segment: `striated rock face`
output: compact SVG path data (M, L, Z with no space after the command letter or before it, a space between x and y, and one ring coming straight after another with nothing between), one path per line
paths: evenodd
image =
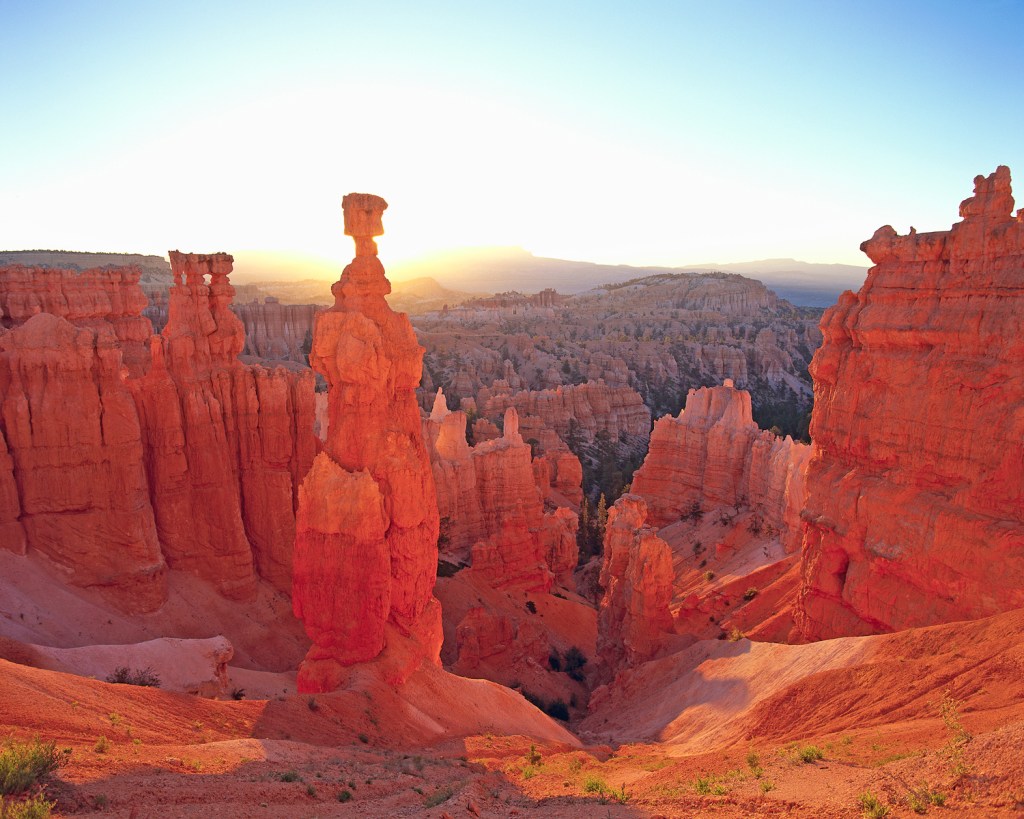
M638 392L627 386L611 387L602 380L547 390L513 392L499 380L492 388L483 388L476 398L482 416L499 417L508 407L514 407L521 416L536 416L566 441L571 435L571 421L575 420L574 429L591 440L599 431L605 430L614 441L621 436L629 436L646 441L650 432L651 414Z
M647 507L643 499L632 493L620 497L609 511L600 580L604 593L600 603L598 622L598 652L610 670L640 664L653 658L664 643L666 636L673 633L673 622L669 607L673 592L673 573L671 552L667 544L658 537L655 530L646 525Z
M578 521L575 512L564 508L545 513L545 493L537 483L538 470L548 477L548 462L531 458L531 448L520 435L517 410L506 409L502 436L469 448L465 438L466 413L448 411L443 392L439 390L430 417L424 421L424 430L437 490L438 508L445 525L445 553L462 561L468 556L474 570L495 587L514 586L534 591L548 591L555 575L568 584L578 556L575 538ZM567 489L571 495L581 492L578 482ZM565 466L562 481L568 481L569 468Z
M0 497L6 547L24 553L26 544L58 565L75 585L103 589L128 611L149 611L165 600L164 566L148 491L139 422L130 390L125 385L121 349L113 327L97 320L92 327L79 327L54 314L39 311L19 326L0 335L0 389L3 433L6 445L0 455Z
M328 434L323 450L301 486L295 549L293 607L314 643L300 669L298 683L301 691L329 691L339 686L346 665L375 658L384 648L390 626L418 641L426 659L437 663L442 639L439 606L432 593L437 566L438 512L434 486L414 392L420 380L423 350L418 344L406 315L393 313L383 297L391 290L376 252L374 237L382 234L383 199L367 194L348 194L343 201L346 233L355 239L356 256L332 288L337 303L316 318L310 364L328 381Z
M312 375L245 366L236 359L243 345L242 325L229 307L234 293L228 279L233 259L228 254L187 254L170 252L174 281L169 294L169 320L162 334L153 338L151 367L146 376L131 383L143 429L147 466L160 540L170 566L207 578L225 596L244 599L253 595L258 574L282 591L290 591L297 480L307 471L315 453Z
M151 324L141 315L148 302L139 284L141 273L139 267L93 268L81 271L69 269L11 265L0 267L0 310L5 318L5 326L18 326L38 313L47 313L64 318L78 327L111 327L121 349L123 362L132 376L139 376L148 366L148 340L152 333Z
M312 377L242 365L236 358L241 348L240 325L229 309L231 256L172 255L174 281L169 297L169 320L162 336L152 336L136 269L75 270L11 268L0 269L0 300L12 329L0 334L0 393L3 403L0 456L0 524L6 548L21 553L36 550L64 569L73 584L105 590L117 605L130 611L152 611L165 600L164 564L202 576L230 598L250 596L258 574L284 592L289 591L297 483L314 456Z
M659 528L681 519L696 502L704 510L719 507L749 507L767 524L781 532L788 551L795 551L801 540L800 512L806 495L805 476L810 447L759 429L752 419L750 393L735 389L728 379L724 386L689 391L685 408L677 417L665 416L655 423L646 460L634 476L632 491L647 500L650 522Z
M991 176L975 178L975 195L960 204L961 221L949 231L899 236L887 225L861 246L875 264L858 294L846 293L822 318L823 343L812 363L815 398L811 430L814 445L809 468L799 625L808 639L863 634L980 617L1024 605L1024 300L1024 221L1020 210L1014 218L1009 169L1000 166Z
M307 363L312 337L312 329L316 313L323 309L319 304L283 304L271 295L262 299L242 304L235 304L232 308L244 326L245 336L244 354L266 359Z

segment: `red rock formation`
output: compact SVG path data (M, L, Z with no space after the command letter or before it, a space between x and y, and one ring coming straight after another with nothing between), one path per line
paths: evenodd
M549 461L531 458L531 448L520 435L517 412L510 407L505 413L503 436L469 447L465 439L466 414L448 411L443 391L438 391L430 417L424 421L424 436L428 446L437 492L439 512L445 523L445 554L462 562L469 556L473 569L495 587L513 586L536 591L548 591L556 574L562 584L569 584L578 556L575 535L578 524L575 512L565 508L544 514L545 493L538 484L537 473L550 477ZM582 493L578 482L565 490L570 494ZM567 481L571 470L563 466L562 482Z
M1024 216L1013 216L1009 169L1001 166L992 176L975 178L975 195L960 204L961 221L949 231L899 236L887 225L861 246L875 264L858 294L845 293L821 320L825 339L812 364L815 398L812 426L813 452L809 467L799 625L808 639L863 634L979 617L1024 605L1024 260Z
M19 515L29 547L55 562L75 585L102 589L129 611L151 611L165 600L164 568L148 494L139 424L131 394L125 385L121 348L113 326L96 319L91 326L76 326L56 315L42 311L0 337L0 390L4 447L2 489L4 528L15 551L24 552L26 539L18 536ZM51 284L61 277L45 277Z
M696 502L704 511L718 507L749 507L768 525L780 531L789 552L798 548L801 536L800 512L806 493L804 477L811 447L760 430L752 419L750 393L735 389L728 379L724 386L689 391L685 408L677 417L665 416L655 423L646 460L634 476L632 491L647 500L650 522L659 528L682 518Z
M228 279L233 259L227 254L199 255L170 252L174 281L169 298L169 319L162 335L153 337L152 365L146 376L131 383L142 424L149 477L160 540L169 565L213 582L224 596L245 599L254 593L257 574L285 593L291 588L291 564L297 484L315 455L312 376L243 365L236 359L244 343L241 323L230 309L233 290Z
M593 382L547 390L512 392L504 382L498 381L493 388L483 388L476 398L482 416L498 417L509 407L514 407L519 414L539 417L564 440L568 440L572 420L581 435L591 438L600 430L605 430L614 441L622 434L646 441L650 433L651 411L645 406L639 393L629 387L611 387L602 381Z
M329 429L325 447L301 486L295 552L293 606L314 643L300 669L298 683L302 691L327 691L338 687L347 665L374 658L385 648L390 627L419 643L419 657L437 663L442 637L439 606L432 593L437 569L438 510L414 392L420 380L423 350L418 344L406 315L393 313L383 297L390 291L373 237L381 235L384 200L368 194L350 194L343 199L346 234L355 237L356 256L333 286L335 306L317 316L310 362L328 381Z
M121 347L123 362L132 376L139 376L148 366L148 341L152 333L151 324L141 314L147 300L139 284L141 273L138 267L94 268L82 271L67 269L13 265L0 268L0 311L6 318L6 326L19 325L38 313L47 313L62 317L79 327L111 327Z
M313 325L316 313L323 308L315 304L282 304L274 296L267 296L262 299L242 304L235 304L232 308L243 324L245 333L244 354L266 359L298 362L304 364L308 362L308 346L311 342Z
M666 635L673 634L673 622L669 607L672 597L673 574L671 553L667 544L658 537L654 529L646 526L647 507L643 499L632 493L620 497L609 511L600 580L604 592L600 605L598 621L598 651L609 670L639 664L653 658L665 643Z

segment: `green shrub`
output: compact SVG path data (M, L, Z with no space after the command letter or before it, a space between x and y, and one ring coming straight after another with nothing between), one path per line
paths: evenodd
M802 762L809 764L824 758L824 753L818 746L811 745L803 747L799 750L798 755Z
M280 774L278 779L282 782L292 782L301 781L299 774L294 770L290 770Z
M609 790L607 785L604 780L598 777L590 776L584 782L584 791L587 793L596 793L603 794Z
M353 797L351 792L348 790L341 790L337 795L337 800L342 803L350 801Z
M125 666L121 666L116 668L114 672L107 677L106 681L110 683L125 684L148 687L160 687L160 678L151 667L132 670Z
M863 815L869 819L880 819L889 813L889 808L879 802L877 798L869 791L865 791L859 798L858 801L863 811Z
M34 796L23 801L17 802L6 801L0 795L0 819L48 819L55 804L47 799L43 793L39 793Z
M53 742L43 743L37 738L30 743L8 740L0 753L0 794L10 795L23 793L66 761L67 755L71 752L58 753Z
M427 797L424 802L424 808L430 808L435 807L449 800L453 796L454 790L450 787L442 789Z

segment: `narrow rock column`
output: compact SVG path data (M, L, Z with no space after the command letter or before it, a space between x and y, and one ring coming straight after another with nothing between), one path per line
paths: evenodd
M348 194L343 201L346 234L355 239L356 256L332 288L337 303L317 317L309 363L328 380L329 431L325 445L300 488L293 584L293 606L314 643L299 672L300 691L331 691L342 682L345 666L374 659L385 648L390 627L417 643L423 657L437 663L441 641L440 607L433 595L437 563L438 512L435 490L414 392L420 380L423 354L406 315L393 313L384 297L390 290L373 238L383 234L381 217L387 202L371 194Z

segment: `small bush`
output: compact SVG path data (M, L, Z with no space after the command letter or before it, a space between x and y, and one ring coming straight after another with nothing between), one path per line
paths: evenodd
M755 598L758 593L758 588L750 587L744 592L743 599L748 602Z
M350 801L353 797L352 793L348 789L340 791L337 795L337 800L342 803Z
M586 793L595 793L604 794L608 789L608 787L604 780L598 777L591 776L586 779L583 786Z
M546 708L544 709L547 714L553 718L567 722L569 719L569 713L567 704L561 698L548 703Z
M94 746L94 752L101 754L107 752L110 744L108 739L102 734L98 739Z
M449 800L453 796L454 791L451 787L447 787L436 792L425 799L424 804L424 808L433 808Z
M858 801L863 811L863 815L869 819L880 819L889 813L889 809L878 800L869 790L860 795Z
M132 670L125 666L120 666L111 674L106 679L107 683L126 684L148 687L160 687L161 680L151 667Z
M729 642L736 642L744 638L743 632L737 627L733 627L730 631L727 638Z
M282 782L294 782L301 781L299 774L294 770L290 770L280 774L278 779Z
M535 744L531 743L529 751L526 756L528 763L533 766L537 766L541 764L542 759L541 755L537 750Z
M761 780L760 784L760 788L761 792L766 794L775 788L775 784L769 780Z
M358 738L361 743L365 744L369 743L369 737L364 733L358 734Z
M245 689L240 687L235 687L231 692L231 699L238 701L245 699Z
M312 784L308 784L306 790L308 797L315 798L317 794L316 788Z
M464 565L450 562L439 558L437 566L437 576L441 578L447 578L455 576L460 571L464 568Z
M798 755L801 761L807 764L815 762L824 758L824 753L818 746L810 745L802 748L798 751Z
M525 606L525 607L530 614L536 614L537 608L535 602L531 600L527 600Z
M701 776L696 777L692 784L696 793L703 795L707 795L711 793L712 779L713 778L709 775L701 777Z
M310 696L307 700L307 706L310 711L315 712L319 711L319 704L314 696Z
M562 671L562 660L557 650L553 650L549 655L548 661L550 669L553 671L558 672Z
M7 802L0 795L0 819L48 819L56 802L47 801L44 793L39 793L29 799L19 802Z
M30 743L8 740L0 753L0 794L10 795L23 793L66 761L70 751L58 753L53 742L43 743L36 738Z
M763 773L763 769L760 764L760 759L758 754L752 749L748 753L746 759L749 768L756 778L761 778Z

